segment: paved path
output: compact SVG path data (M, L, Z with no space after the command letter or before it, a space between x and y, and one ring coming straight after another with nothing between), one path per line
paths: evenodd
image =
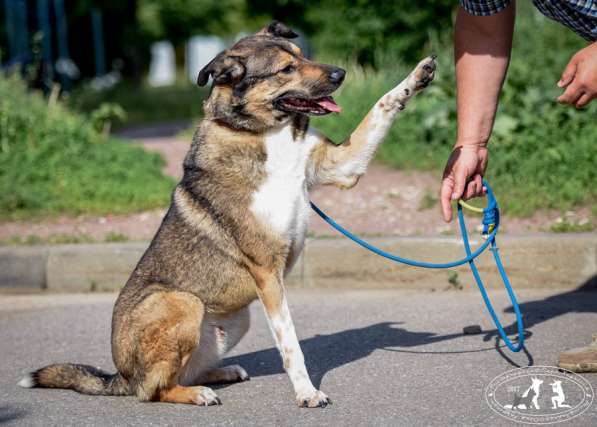
M138 402L134 397L92 397L61 390L22 389L14 385L26 371L51 362L72 361L113 369L108 345L111 308L115 295L107 294L30 296L2 296L0 300L0 421L10 425L64 426L202 425L266 426L277 425L358 426L387 425L510 425L486 406L482 391L493 377L518 365L553 365L561 349L585 344L597 326L597 293L557 293L537 290L520 292L529 330L528 353L512 355L505 349L502 354L496 351L492 334L462 336L462 326L480 324L484 331L493 329L476 292L337 291L302 290L290 292L290 303L312 378L335 402L326 409L301 409L295 406L289 382L282 369L260 307L253 304L253 327L226 362L242 364L252 377L251 381L216 389L224 404L220 407L202 407ZM566 424L577 426L595 425L597 406L595 402L588 412ZM501 292L494 295L500 313L510 321L513 315L503 311L507 304ZM584 376L597 388L597 374Z

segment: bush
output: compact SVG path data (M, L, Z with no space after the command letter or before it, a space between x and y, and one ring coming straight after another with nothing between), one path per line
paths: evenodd
M316 2L307 2L299 0L246 0L248 14L255 16L269 15L289 25L295 26L304 31L312 42L318 54L330 57L355 60L361 64L380 66L387 51L412 61L425 49L431 34L450 28L451 18L456 2L452 0L427 0L421 4L408 0L362 0L358 1L342 0L323 0Z
M49 107L41 95L27 92L23 84L15 79L0 78L0 217L10 219L66 213L72 214L89 213L98 214L137 211L165 205L174 182L162 174L163 159L157 154L149 153L138 147L101 135L82 117L71 113L58 104Z
M181 79L175 85L160 87L156 87L124 81L108 89L102 90L96 90L88 86L82 85L69 94L68 105L78 111L91 115L102 103L108 103L118 105L126 112L126 118L120 122L113 123L114 128L151 123L162 121L186 119L196 119L202 115L202 101L206 93L205 89Z
M507 214L529 215L539 208L551 208L565 210L582 203L594 203L597 198L597 178L595 163L597 156L597 101L582 111L555 103L555 98L561 92L555 84L571 56L587 44L572 32L540 15L526 3L519 2L519 14L511 64L505 84L490 146L490 159L487 176ZM404 168L422 168L440 171L455 140L456 130L455 85L450 39L432 41L429 51L440 53L437 79L401 113L387 140L380 148L378 160L393 167ZM336 98L343 107L343 113L335 118L316 120L317 125L338 141L344 139L378 98L411 70L395 59L391 68L386 66L379 72L349 64L347 80Z

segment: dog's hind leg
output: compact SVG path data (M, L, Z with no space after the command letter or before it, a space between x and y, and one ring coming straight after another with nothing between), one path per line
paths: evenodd
M190 385L217 383L228 383L248 380L249 376L243 368L238 365L219 367L222 357L235 346L246 333L250 324L250 316L248 306L233 313L224 315L206 314L201 325L201 336L199 344L193 353L181 377L181 384Z
M202 405L212 405L221 403L216 394L209 387L186 387L179 385L180 376L183 371L199 341L200 335L200 327L204 313L204 307L200 300L192 294L184 292L156 292L145 299L132 313L131 320L137 336L136 349L136 376L134 380L137 395L140 399L174 403L184 403Z

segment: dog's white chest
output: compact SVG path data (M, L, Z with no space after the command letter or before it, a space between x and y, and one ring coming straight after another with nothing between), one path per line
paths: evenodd
M288 239L294 244L298 240L302 246L309 216L309 208L306 178L307 163L310 153L314 146L313 137L298 141L293 141L292 126L285 126L279 130L269 133L266 137L265 143L267 156L265 167L267 175L266 179L253 196L251 210L268 228Z

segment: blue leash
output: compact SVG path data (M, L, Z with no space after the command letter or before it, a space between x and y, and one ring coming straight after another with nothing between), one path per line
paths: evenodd
M466 253L466 257L456 261L445 263L431 263L412 260L391 254L363 240L340 225L327 215L311 201L311 206L313 210L335 229L361 246L378 255L397 262L417 267L437 269L451 268L468 263L486 306L495 324L500 336L508 348L514 352L519 352L524 346L524 330L521 312L517 301L499 255L496 241L496 237L499 227L500 216L497 201L489 184L484 179L483 183L487 190L488 205L483 211L483 237L487 240L472 253L461 204L458 204L458 219ZM499 272L509 296L516 315L518 338L517 344L513 344L507 335L492 305L474 261L474 260L489 247L492 252Z

